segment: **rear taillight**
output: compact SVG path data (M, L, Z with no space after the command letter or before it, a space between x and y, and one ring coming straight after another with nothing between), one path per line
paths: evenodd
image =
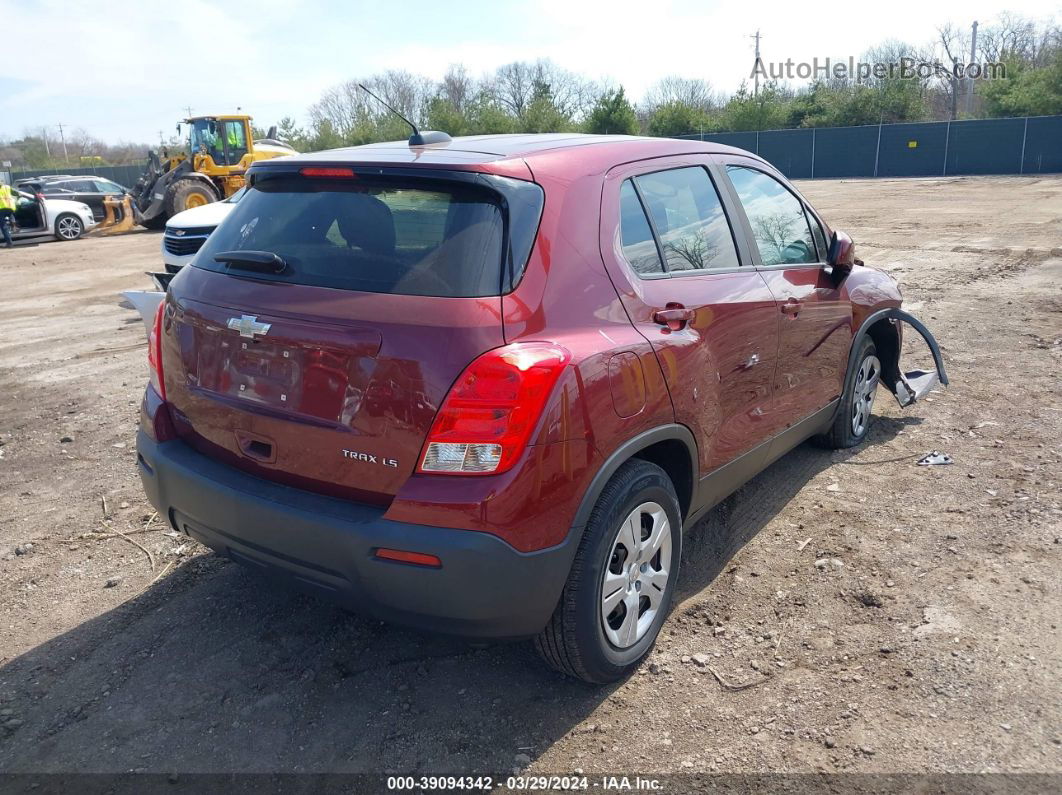
M149 336L148 354L149 372L150 383L162 399L166 399L163 373L161 352L162 338L162 329L165 301L163 300L159 304L151 332Z
M513 344L484 353L468 366L452 387L437 415L427 439L419 469L423 473L488 474L503 472L512 466L524 449L540 417L555 383L572 356L565 348L548 343L530 342Z

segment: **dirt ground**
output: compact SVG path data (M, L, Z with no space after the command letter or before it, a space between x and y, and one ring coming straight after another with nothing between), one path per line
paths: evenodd
M645 666L627 681L608 688L589 688L547 671L526 644L479 648L370 621L265 582L170 531L145 502L135 470L136 413L147 375L144 330L136 314L118 306L118 290L150 286L142 271L159 267L159 236L150 233L0 251L0 771L304 772L365 770L380 773L625 773L794 771L1062 773L1062 581L1059 577L1062 528L1062 177L804 182L800 187L834 224L854 236L861 257L900 280L909 305L940 339L953 385L903 413L882 390L869 443L839 454L801 446L727 500L688 538L678 602ZM932 449L949 453L954 465L922 468L915 461Z

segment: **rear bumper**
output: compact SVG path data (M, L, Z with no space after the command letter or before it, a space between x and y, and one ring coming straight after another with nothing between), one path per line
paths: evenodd
M137 439L140 475L149 500L176 528L236 561L337 601L358 612L427 630L484 638L519 638L534 635L548 622L570 569L578 539L572 532L560 546L523 554L491 534L384 520L384 509L321 496L255 478L200 454L179 440L157 443L141 431ZM379 546L436 555L442 562L441 568L430 568L376 559L373 554Z

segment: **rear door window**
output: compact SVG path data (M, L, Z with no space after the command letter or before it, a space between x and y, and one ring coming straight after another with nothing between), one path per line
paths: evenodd
M657 246L640 200L630 180L625 180L621 188L620 197L620 220L621 244L624 257L639 276L663 274L664 270Z
M731 229L714 184L704 168L695 166L645 174L635 177L634 182L648 213L665 259L666 270L670 273L736 268L740 264Z
M195 261L195 266L245 277L369 292L452 297L476 297L498 295L507 287L506 212L499 195L476 184L408 178L311 179L288 175L260 177L209 239ZM217 253L235 251L269 251L286 261L288 267L280 274L243 270L214 260ZM529 240L525 212L518 220L522 230L511 229L508 238L527 241L518 266L525 262L541 208L541 190L534 186L538 199Z
M94 184L97 192L108 194L117 194L124 193L124 189L120 186L114 183L102 180L94 180Z

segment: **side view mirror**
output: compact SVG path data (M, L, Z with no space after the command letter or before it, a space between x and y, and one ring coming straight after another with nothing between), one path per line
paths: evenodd
M855 257L855 247L851 237L844 232L838 230L833 232L829 249L827 264L836 270L848 273L856 265L861 265L862 261Z

